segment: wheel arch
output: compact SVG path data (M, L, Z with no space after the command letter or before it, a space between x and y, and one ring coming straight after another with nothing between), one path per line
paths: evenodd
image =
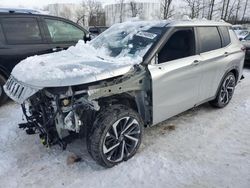
M100 98L98 101L101 108L104 107L116 104L121 104L126 106L132 109L139 114L142 118L145 124L148 124L151 120L151 116L147 114L149 114L149 109L146 108L144 96L144 92L143 91L140 91L136 92L129 92L113 95L108 97Z
M237 84L239 77L239 71L235 68L232 69L226 73L229 74L227 73L232 72L234 75L236 80L236 84Z
M116 94L111 96L105 97L98 99L99 103L100 106L103 107L112 105L117 104L121 104L131 108L135 111L138 112L138 108L136 103L135 98L127 93L124 93L120 94Z
M215 97L219 91L221 85L223 81L227 75L228 73L232 72L234 75L236 80L236 84L237 84L239 77L239 69L238 71L237 67L233 67L229 69L224 73L224 74L220 81L220 82L216 91L216 93Z

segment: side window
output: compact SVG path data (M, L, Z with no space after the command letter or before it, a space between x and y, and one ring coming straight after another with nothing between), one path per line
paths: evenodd
M195 41L194 32L192 28L188 29L185 29L177 31L170 37L164 46L158 54L158 63L163 63L169 61L178 59L194 55L195 53Z
M85 33L81 30L73 25L62 21L50 19L45 19L46 25L47 23L48 29L53 43L54 42L76 42L79 40L84 38Z
M245 37L245 40L250 40L250 35L249 33L247 37Z
M8 44L28 44L41 43L42 41L42 39L40 31L37 20L34 18L4 18L0 21L2 21L2 25L5 36Z
M198 32L200 41L200 53L206 52L218 49L222 47L221 37L220 36L217 27L197 27Z
M228 28L229 27L224 27L226 26L222 27L219 27L220 30L222 34L223 42L223 47L228 46L226 45L230 44L231 40L230 39Z

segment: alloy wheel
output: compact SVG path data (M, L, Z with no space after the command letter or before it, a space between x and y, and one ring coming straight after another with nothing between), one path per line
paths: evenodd
M105 157L108 161L117 163L118 162L125 160L131 156L134 152L136 149L138 144L141 137L141 132L140 127L138 122L135 118L131 117L123 117L115 122L106 133L103 144L103 153Z
M235 86L235 79L233 75L229 75L224 81L222 85L221 91L220 94L220 102L224 104L227 104L231 99L232 98Z

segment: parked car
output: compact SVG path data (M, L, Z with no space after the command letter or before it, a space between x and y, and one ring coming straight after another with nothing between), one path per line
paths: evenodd
M238 38L239 39L243 38L247 36L249 32L247 28L241 25L232 25L232 28L236 34L236 35Z
M23 61L15 67L4 88L9 97L21 104L27 123L20 124L20 128L25 128L28 134L39 133L42 143L47 146L58 143L65 148L67 141L76 138L76 134L85 134L87 138L87 147L90 154L100 165L111 167L134 156L141 144L144 128L155 125L169 118L189 109L209 101L211 105L220 108L225 107L230 101L233 96L235 86L241 79L245 53L242 45L228 23L222 22L192 20L188 21L168 21L141 21L116 24L87 44L81 41L74 47L70 47L68 50L51 54L31 57Z
M245 46L246 50L246 54L245 59L247 60L246 63L246 64L250 64L250 34L248 34L245 38L241 39L242 44Z
M109 28L105 26L90 26L89 29L90 35L92 39L94 38Z
M47 15L43 15L36 11L29 10L23 9L5 9L1 8L0 11L0 105L6 101L7 97L3 90L3 86L10 74L15 65L21 61L29 56L38 55L42 54L49 53L66 49L70 46L75 45L78 40L85 38L86 41L88 36L88 31L80 26L76 24L71 21L61 18Z
M240 39L244 39L249 33L249 31L247 30L244 30L240 31L237 33L236 34L239 40Z
M236 25L232 25L232 29L235 30L241 30L246 28L242 25L238 25L240 24Z

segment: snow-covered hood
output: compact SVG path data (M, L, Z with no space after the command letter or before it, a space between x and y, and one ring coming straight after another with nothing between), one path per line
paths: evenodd
M116 76L122 75L129 71L133 65L133 64L140 63L142 59L131 59L130 57L114 58L107 56L106 57L104 52L98 51L90 45L86 44L82 41L79 41L77 45L66 50L59 52L37 56L29 57L22 61L13 69L12 74L18 81L22 82L31 86L42 88L47 87L53 87L75 85L81 84L88 83L109 78Z

